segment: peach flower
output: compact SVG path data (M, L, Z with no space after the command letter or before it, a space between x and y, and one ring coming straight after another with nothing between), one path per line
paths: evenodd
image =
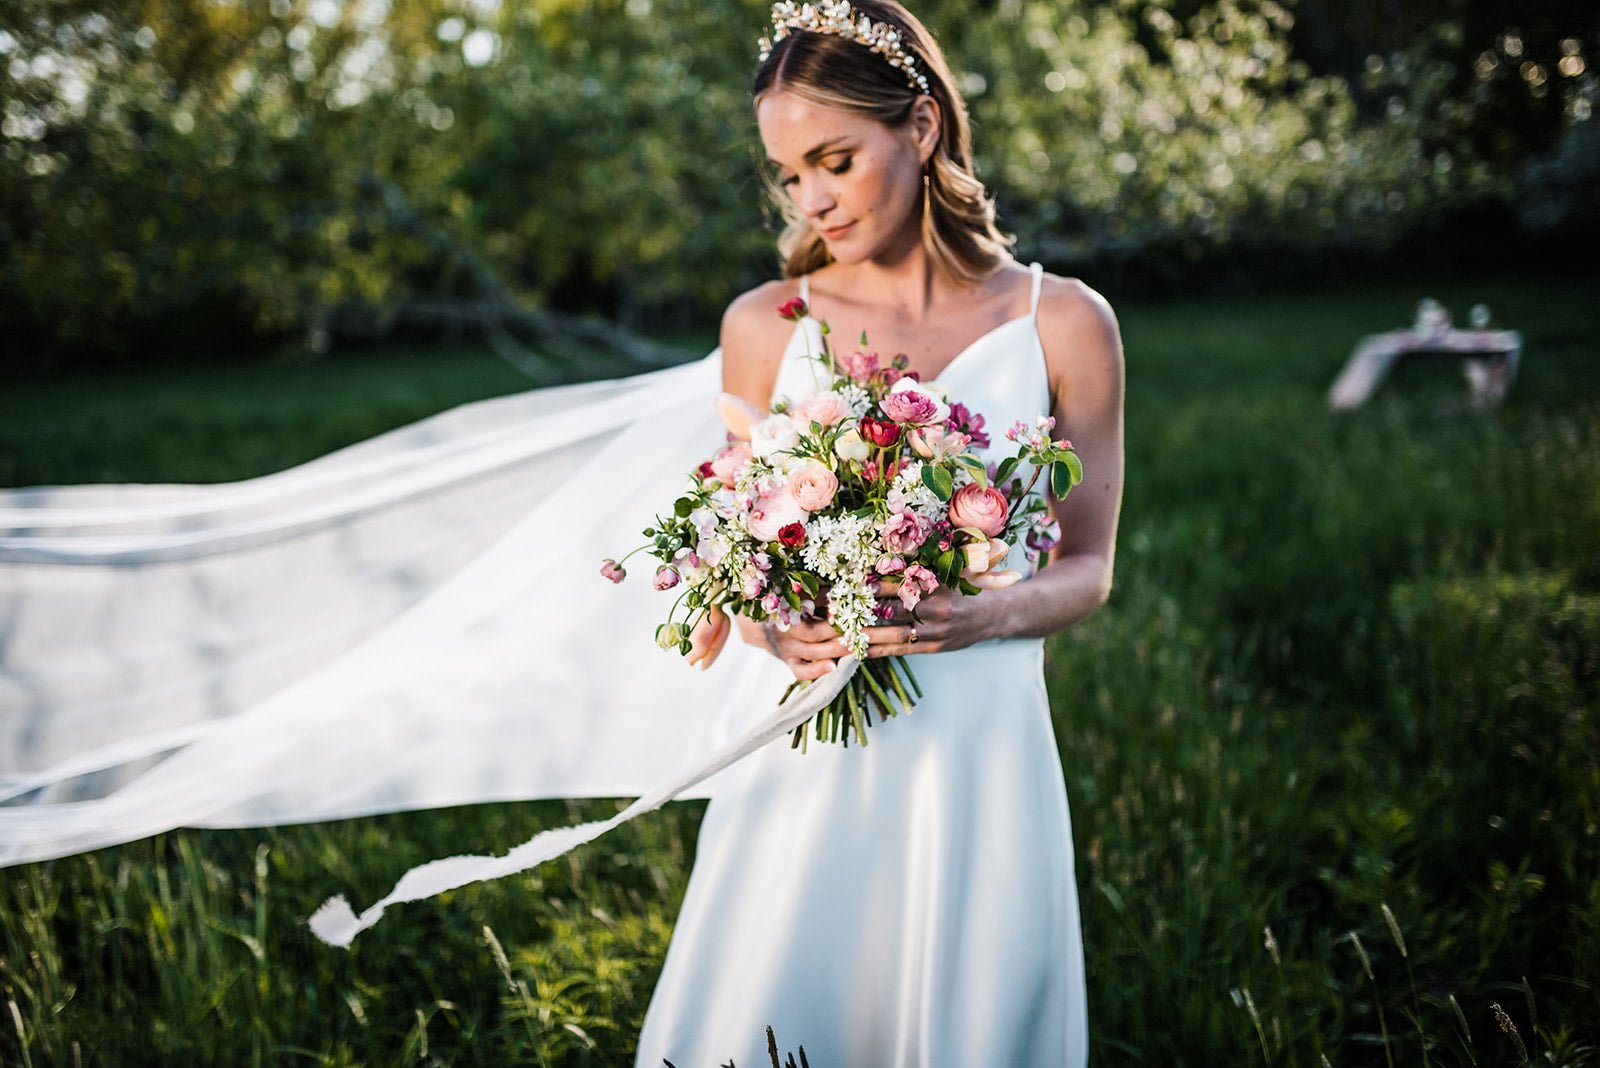
M782 528L792 523L805 523L806 514L786 483L762 495L751 504L747 519L747 530L760 542L776 541Z
M832 391L824 391L815 394L798 406L795 414L803 429L808 427L813 422L825 427L833 426L849 415L850 409L849 402L839 393Z
M799 506L809 512L816 512L828 506L834 498L839 484L836 475L824 465L814 460L808 460L798 466L790 476L789 488Z
M950 500L948 514L952 525L959 527L972 527L991 538L1003 532L1009 513L1009 508L1005 495L991 487L985 487L975 483L970 483L957 489Z

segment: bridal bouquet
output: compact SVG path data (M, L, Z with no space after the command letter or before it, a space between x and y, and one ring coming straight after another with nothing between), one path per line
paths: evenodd
M1049 438L1055 422L1046 415L1006 430L1016 453L991 467L974 450L990 445L984 418L950 397L945 389L906 372L903 355L885 364L873 353L859 350L836 360L822 322L822 353L809 354L827 369L828 387L793 405L781 399L764 413L729 393L716 401L729 435L727 443L693 472L670 512L642 532L649 540L622 560L605 560L601 574L620 583L626 559L642 551L656 558L655 588L681 591L655 636L660 647L708 662L729 633L728 610L785 629L803 618L827 618L859 660L858 670L834 701L793 733L793 744L803 748L811 726L817 740L865 744L874 713L885 718L910 710L920 691L903 657L867 659L867 627L893 616L897 602L914 622L919 601L941 585L970 595L1010 585L1023 576L1000 566L1019 538L1033 561L1059 542L1059 529L1035 484L1048 472L1049 493L1063 499L1083 474L1069 441ZM798 298L779 308L782 317L797 322L810 314Z

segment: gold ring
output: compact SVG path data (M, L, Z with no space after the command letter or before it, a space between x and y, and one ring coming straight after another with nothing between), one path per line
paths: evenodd
M914 623L910 628L910 632L908 640L908 644L915 644L918 640L918 634Z

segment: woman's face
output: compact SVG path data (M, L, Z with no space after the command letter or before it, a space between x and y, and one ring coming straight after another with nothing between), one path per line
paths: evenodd
M920 213L924 133L916 120L894 130L862 114L813 103L785 91L763 93L756 106L757 123L769 160L776 169L780 183L801 214L813 226L836 261L850 263L897 257L920 242Z

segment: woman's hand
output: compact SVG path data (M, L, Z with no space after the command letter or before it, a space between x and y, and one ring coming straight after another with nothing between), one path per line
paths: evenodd
M782 631L773 623L759 623L740 615L737 621L743 639L748 643L767 650L787 665L797 680L810 681L821 677L834 669L836 660L849 652L837 630L824 621L802 621Z
M915 622L896 598L886 600L896 609L887 621L865 630L870 644L868 654L870 658L899 656L957 650L998 635L997 623L1003 616L1003 604L1009 591L987 590L975 597L941 586L919 600Z

